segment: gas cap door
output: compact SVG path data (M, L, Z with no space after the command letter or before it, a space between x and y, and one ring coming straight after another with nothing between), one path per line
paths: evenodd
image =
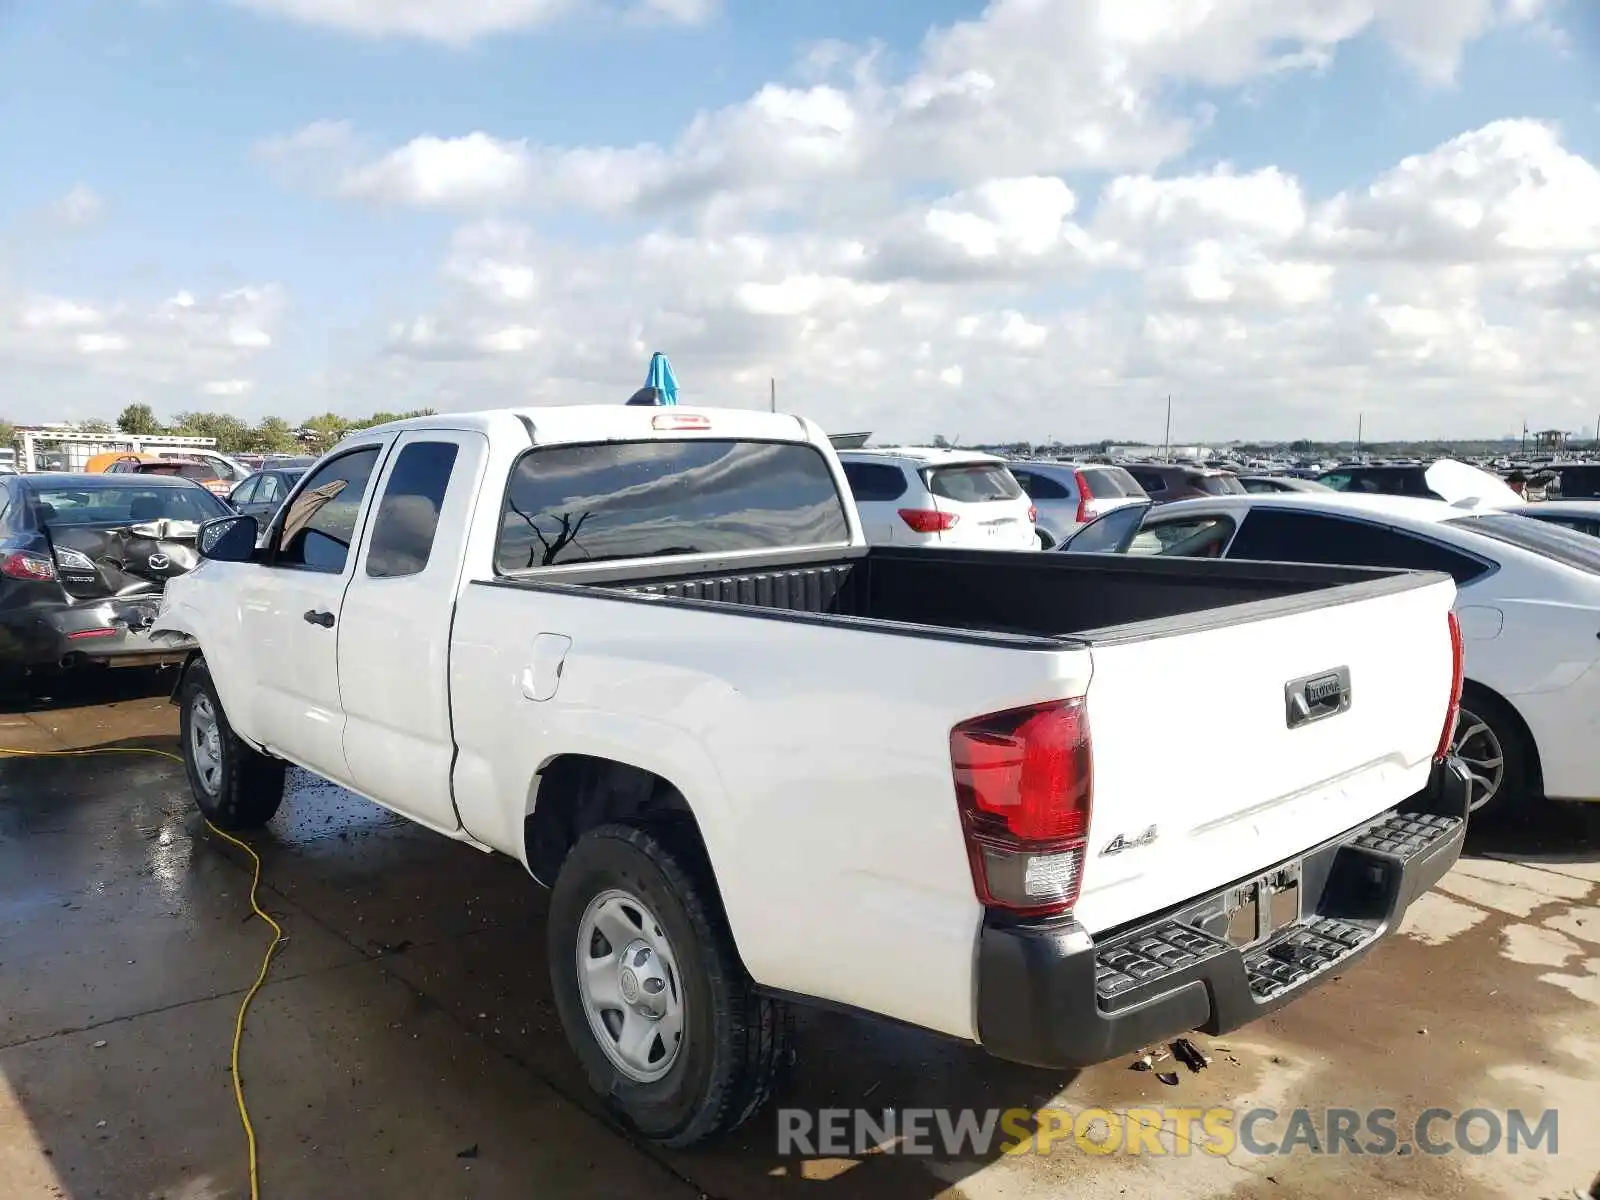
M520 684L522 693L527 699L538 702L547 701L555 696L559 687L566 656L572 644L570 636L552 633L540 633L534 641L530 661L521 673Z
M1489 641L1499 637L1503 629L1504 613L1496 607L1477 605L1457 607L1456 614L1465 641Z

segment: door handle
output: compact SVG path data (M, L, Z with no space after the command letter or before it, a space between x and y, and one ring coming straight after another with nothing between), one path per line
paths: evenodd
M335 616L330 612L312 610L306 612L303 619L307 622L327 628L331 628L335 623Z

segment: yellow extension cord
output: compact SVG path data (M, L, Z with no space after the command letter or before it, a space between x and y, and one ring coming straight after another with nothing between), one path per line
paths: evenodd
M281 927L259 904L257 894L261 878L262 862L251 846L206 820L205 824L214 834L247 853L255 866L249 897L253 914L264 920L274 932L274 938L265 953L256 979L244 996L237 1013L231 1055L231 1069L236 1102L248 1144L248 1168L251 1200L260 1200L256 1137L245 1100L240 1069L240 1054L247 1012L253 999L266 980L274 954L286 939ZM0 755L14 757L79 757L118 753L147 754L182 763L181 757L168 751L136 747L107 747L86 750L50 751L24 751L0 748Z

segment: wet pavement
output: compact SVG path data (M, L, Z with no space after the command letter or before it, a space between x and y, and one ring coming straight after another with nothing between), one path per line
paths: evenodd
M1138 1155L1088 1155L1067 1137L1040 1154L780 1156L774 1112L711 1151L667 1153L637 1145L600 1115L562 1038L548 992L541 894L517 865L447 841L295 771L288 800L270 827L249 836L264 861L263 901L290 937L252 1011L242 1059L266 1197L720 1197L917 1200L1064 1196L1573 1197L1600 1165L1600 809L1558 811L1530 826L1477 832L1468 858L1413 911L1404 931L1355 969L1277 1015L1228 1037L1195 1039L1212 1064L1198 1075L1173 1064L1176 1086L1117 1061L1077 1075L1018 1068L933 1036L822 1011L798 1013L798 1067L778 1103L803 1108L958 1108L1125 1112L1145 1106L1396 1109L1401 1125L1424 1108L1559 1111L1559 1153L1405 1155L1190 1153L1169 1129ZM249 1195L228 1064L234 1017L271 934L248 914L249 861L198 821L179 765L151 755L0 759L0 1197L223 1199ZM98 691L0 715L0 745L13 749L174 748L175 713L156 683L131 674Z

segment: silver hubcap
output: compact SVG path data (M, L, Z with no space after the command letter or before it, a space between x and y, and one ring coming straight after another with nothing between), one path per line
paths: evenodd
M189 744L190 756L201 785L208 795L217 796L221 785L222 755L217 717L209 697L201 693L193 698L190 709L190 727Z
M1487 804L1498 794L1504 783L1504 748L1490 726L1476 715L1463 708L1460 712L1456 733L1452 743L1452 753L1463 761L1471 775L1470 811L1475 811Z
M633 1082L646 1083L664 1077L677 1059L684 1031L684 1002L681 982L672 948L654 914L633 895L617 888L595 896L585 911L578 930L576 959L579 993L594 1037L616 1069Z

